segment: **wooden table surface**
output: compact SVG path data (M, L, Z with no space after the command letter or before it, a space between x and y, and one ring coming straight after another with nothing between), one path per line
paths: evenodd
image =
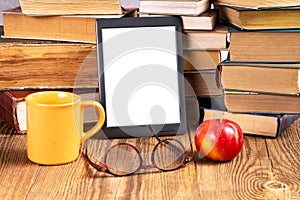
M0 199L43 199L163 199L234 199L300 199L300 120L297 121L277 139L271 139L246 136L242 152L233 160L229 162L215 162L198 158L194 148L187 134L180 136L190 154L194 154L194 161L175 171L169 172L147 172L125 177L115 177L105 173L98 172L89 166L83 154L75 161L68 164L56 166L43 166L33 163L26 158L26 135L18 135L2 121L0 120L0 186L1 190ZM145 146L146 150L149 143L144 141L140 146Z

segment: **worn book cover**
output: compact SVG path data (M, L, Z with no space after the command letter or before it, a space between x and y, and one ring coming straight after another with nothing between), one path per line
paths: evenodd
M242 91L263 92L267 93L288 94L300 94L300 63L263 63L241 62L229 62L223 62L218 66L217 77L219 83L219 87L226 90L238 90Z
M222 6L218 6L219 14L220 19L227 22L241 29L251 30L268 29L295 29L300 28L300 6L296 9L275 9L257 10L234 7Z
M222 49L223 50L227 48L227 44L228 26L220 24L218 24L214 29L210 31L208 30L188 30L184 31L183 40L183 47L184 49L195 50L218 50Z
M229 29L230 37L230 61L239 62L282 62L280 63L289 62L300 62L300 29L289 29L263 30L259 30L251 31L241 30L230 27Z
M271 93L265 93L249 92L241 91L225 90L223 93L224 102L225 108L227 111L244 113L242 112L253 113L265 113L282 114L286 113L293 114L300 114L300 96L298 95L277 94Z
M300 117L300 114L293 115L289 114L283 114L279 115L269 114L245 113L238 113L230 112L215 110L204 108L202 108L203 120L214 119L227 119L232 120L238 123L243 131L244 134L254 136L261 136L275 138L279 136L283 132Z
M283 8L296 7L300 6L300 1L298 0L283 0L279 1L265 0L250 0L252 1L246 0L214 0L214 3L218 5L236 6L237 7L255 9L266 9Z
M193 16L183 15L181 17L182 20L183 30L213 30L217 23L218 14L217 10L209 10L197 16ZM167 16L165 15L153 14L145 13L141 13L140 11L139 16L142 17L148 17Z
M20 7L12 9L8 10L2 12L3 16L4 37L9 38L37 39L79 42L92 43L96 43L96 36L95 23L96 19L103 18L120 18L134 13L133 9L119 14L87 15L67 15L45 16L30 16L26 15L21 11Z
M22 91L18 92L12 91L0 91L0 118L4 120L8 124L12 127L18 132L20 133L24 133L26 129L26 120L22 117L20 116L25 116L26 114L26 108L25 97L29 94L33 92L31 91Z
M191 0L184 0L178 1L166 0L162 1L152 0L141 0L140 3L139 10L141 13L156 14L180 15L196 16L207 11L210 7L210 5L209 0L197 0L199 1Z
M40 16L51 15L57 15L92 14L121 14L122 12L120 2L119 0L74 0L70 1L60 0L49 0L45 1L35 0L20 0L20 3L23 13L27 15L36 15Z
M96 46L93 44L65 43L39 41L33 40L35 41L14 40L8 43L6 39L0 43L0 78L0 89L2 90L15 89L31 89L64 88L94 88L98 87L98 81L96 55Z
M0 91L0 118L2 119L19 133L26 133L27 129L26 122L26 104L25 100L26 96L32 93L42 91L47 91L45 90L41 90L35 89L37 90L12 90ZM99 93L97 89L65 89L62 91L72 92L80 96L82 100L92 100L99 101ZM88 108L85 110L84 121L85 124L90 124L96 122L98 117L96 110L91 108Z

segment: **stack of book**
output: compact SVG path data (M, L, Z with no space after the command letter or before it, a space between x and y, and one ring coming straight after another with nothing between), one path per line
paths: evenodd
M219 63L226 58L227 46L226 40L227 34L227 27L218 23L218 15L217 10L213 9L209 0L140 0L139 12L141 17L168 15L176 15L182 17L183 27L183 46L184 68L185 77L187 81L186 88L186 95L189 96L208 97L211 95L220 95L222 91L217 86L215 82L215 72Z
M271 137L276 137L295 120L299 117L300 111L300 15L300 2L295 1L273 2L266 0L247 1L243 0L234 1L230 0L215 0L215 5L219 10L220 18L224 21L229 23L230 45L229 56L227 60L219 65L217 79L219 86L223 91L222 99L212 100L212 109L204 109L205 114L204 118L215 116L222 116L233 119L242 125L242 128L246 133ZM270 120L273 121L272 129L266 127L270 127Z
M99 18L117 18L135 15L135 9L124 10L121 6L119 0L103 0L99 1L89 0L73 0L69 1L59 0L40 1L38 0L20 0L20 7L10 9L2 12L3 16L3 28L4 32L0 39L0 117L13 127L19 132L26 132L26 116L24 100L26 95L33 92L44 90L63 90L72 91L79 94L84 97L88 95L90 96L94 94L93 99L97 97L98 83L96 53L96 38L95 21Z

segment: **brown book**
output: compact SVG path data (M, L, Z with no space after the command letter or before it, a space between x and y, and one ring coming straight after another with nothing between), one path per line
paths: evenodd
M35 89L64 88L98 88L98 79L96 55L96 45L92 44L61 43L45 42L16 42L4 42L0 43L0 64L1 68L0 73L0 90L15 89Z
M185 49L200 50L213 50L226 49L227 47L227 39L228 27L224 25L217 25L214 29L210 31L198 30L192 30L184 31L183 40L183 48Z
M183 24L183 29L186 30L213 30L217 23L217 11L215 10L209 10L197 16L181 16Z
M25 97L30 94L35 92L44 91L42 90L9 90L5 91L0 91L0 118L2 119L19 133L26 133L27 128L26 123L26 106ZM73 92L80 96L82 100L92 100L99 101L99 94L96 89L74 89L76 90L68 89L64 89L63 91ZM86 109L85 111L84 120L85 124L89 124L94 123L97 119L98 115L94 109Z
M180 15L184 15L197 16L202 13L206 11L210 8L210 5L209 0L175 0L177 1L169 0L140 0L139 3L139 10L141 13L156 14Z
M26 115L26 108L25 97L29 94L33 92L29 91L23 91L19 92L11 91L0 91L0 118L4 120L9 125L14 128L17 132L22 133L26 132L26 119L23 118L25 117L20 117Z
M235 30L231 29L230 32L230 61L247 62L300 62L300 29L280 30L253 31L247 31Z
M298 6L300 5L300 1L298 0L283 0L279 1L265 0L250 0L252 1L246 0L214 0L214 4L221 5L227 5L239 7L255 9L263 9L278 8L282 8Z
M84 14L120 14L122 13L120 4L120 0L73 0L69 1L61 0L49 0L45 1L35 0L20 0L20 3L23 13L27 15L61 15Z
M213 30L217 23L217 11L215 10L209 10L197 16L190 16L182 15L181 18L182 20L183 30ZM162 16L164 15L153 14L143 13L139 13L139 16L142 17L151 17Z
M240 126L244 134L255 136L259 136L270 137L274 138L277 137L284 131L300 117L300 115L293 115L285 114L279 115L265 114L261 114L237 113L221 111L209 109L203 109L204 113L204 117L203 120L214 119L228 119L237 122Z
M235 90L250 91L270 93L293 94L300 94L300 63L294 64L283 63L279 64L265 63L238 63L224 62L219 70L220 80L221 85L223 89L228 90Z
M22 13L21 8L16 8L8 10L2 12L3 16L4 37L9 38L37 39L42 40L57 40L66 41L77 42L96 43L96 36L95 23L96 19L103 18L121 18L126 14L102 15L75 15L53 16L28 16Z
M219 14L220 19L230 23L235 26L241 29L251 30L264 29L291 29L300 28L300 9L274 9L258 10L238 8L236 7L218 6Z
M282 113L289 114L300 114L300 96L298 95L275 94L271 93L258 93L252 92L230 91L225 90L223 96L224 94L224 99L225 109L230 112L249 113L269 113L284 114Z
M226 59L227 59L228 51L229 50L193 50L184 49L183 51L184 65L184 70L187 71L197 70L212 69L216 69L218 64Z
M222 95L222 91L218 86L216 82L215 75L216 77L216 69L212 69L210 70L205 70L189 71L184 73L185 78L187 81L186 85L186 96L192 95L199 97L204 97L217 96ZM190 91L187 87L189 87L193 88L194 94L193 93L189 94L188 91Z

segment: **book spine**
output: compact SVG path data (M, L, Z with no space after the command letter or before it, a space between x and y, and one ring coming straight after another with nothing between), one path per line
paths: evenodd
M221 78L222 68L222 63L219 63L216 69L216 74L215 78L216 80L216 84L218 88L223 89L221 82Z
M5 91L1 91L0 94L0 118L4 120L9 125L19 132L20 131L19 124L17 120L16 103L17 105L16 99L10 95L10 93Z
M278 126L276 136L277 137L295 122L300 116L300 115L283 115L282 117L278 118Z

